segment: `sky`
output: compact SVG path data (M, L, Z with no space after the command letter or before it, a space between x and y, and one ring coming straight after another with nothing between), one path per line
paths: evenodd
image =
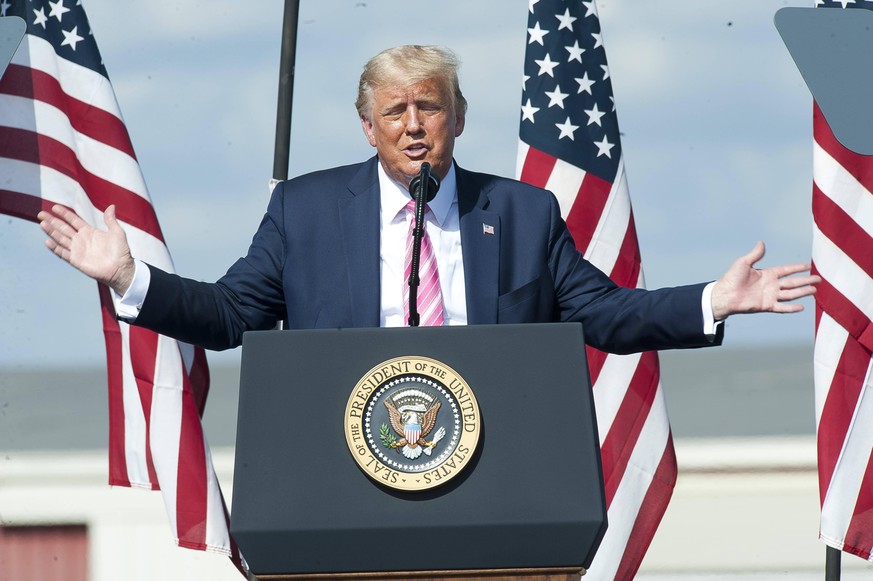
M769 247L761 266L809 261L811 246L811 97L772 23L775 12L784 6L810 6L812 2L753 0L714 3L691 0L603 0L597 2L621 131L624 158L647 284L650 288L714 280L760 239ZM178 273L197 279L215 281L246 249L266 207L272 169L283 2L277 1L181 0L83 0ZM465 168L514 177L528 0L412 2L408 0L301 0L289 175L365 160L375 153L365 140L353 105L360 71L369 56L398 44L441 44L452 48L461 58L460 82L469 104L465 133L457 140L455 158ZM0 215L0 369L101 366L105 358L96 285L44 249L42 231L31 223ZM813 302L805 298L806 312L795 315L745 315L727 320L725 348L812 344ZM208 353L212 363L237 363L240 352Z

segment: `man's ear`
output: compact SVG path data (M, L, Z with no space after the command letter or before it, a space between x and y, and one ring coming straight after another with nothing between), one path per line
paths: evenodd
M461 114L456 116L455 138L459 137L462 133L464 129L465 125L465 115Z
M376 146L376 142L372 121L371 121L361 114L360 118L362 127L369 143L374 147Z

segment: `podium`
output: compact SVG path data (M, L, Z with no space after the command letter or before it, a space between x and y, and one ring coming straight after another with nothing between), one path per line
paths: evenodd
M245 333L243 342L231 530L252 572L259 579L496 578L573 579L589 567L606 529L606 511L595 417L580 323L426 328L295 330Z

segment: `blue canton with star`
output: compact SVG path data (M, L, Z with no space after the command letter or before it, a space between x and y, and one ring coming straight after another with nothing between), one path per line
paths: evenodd
M826 7L831 8L835 7L846 8L858 8L873 9L873 1L869 0L816 0L815 5L817 7Z
M530 0L520 128L520 137L523 142L554 157L561 159L610 182L614 181L621 153L612 89L594 1L564 0Z
M53 46L60 57L95 71L104 76L107 75L89 24L80 0L0 0L0 16L19 16L27 22L26 33L46 40Z

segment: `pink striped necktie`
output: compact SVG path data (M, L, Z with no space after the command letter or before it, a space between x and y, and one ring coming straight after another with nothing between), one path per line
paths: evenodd
M444 322L443 304L435 255L425 225L422 235L419 268L419 280L417 307L420 317L420 326L442 326ZM409 287L408 283L411 272L412 254L415 223L415 201L411 199L404 209L411 213L411 218L406 247L405 272L403 291L405 322L409 320ZM429 207L425 206L425 214L430 211Z

